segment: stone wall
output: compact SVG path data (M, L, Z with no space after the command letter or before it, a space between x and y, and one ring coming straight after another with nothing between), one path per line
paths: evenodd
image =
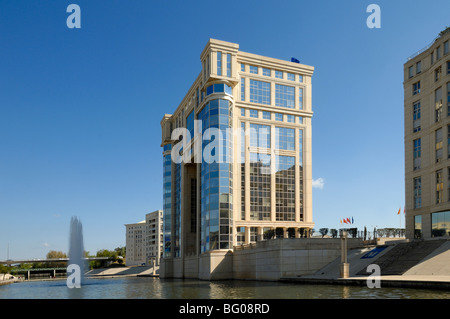
M163 259L161 265L161 278L195 278L203 280L222 280L229 279L252 280L265 280L274 281L284 277L289 277L313 274L340 256L341 252L341 242L339 238L334 239L326 238L287 238L270 240L234 247L233 251L229 250L219 250L206 253L196 256L190 256L183 258ZM362 247L362 240L350 238L348 242L348 249Z

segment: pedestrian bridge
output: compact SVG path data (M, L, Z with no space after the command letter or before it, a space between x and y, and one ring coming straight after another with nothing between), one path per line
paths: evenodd
M7 265L27 263L41 263L62 262L68 262L70 258L53 258L51 259L26 259L10 260L12 259L4 260L0 260L0 264ZM84 260L89 261L100 261L111 260L114 258L110 257L87 257L89 258L84 258Z

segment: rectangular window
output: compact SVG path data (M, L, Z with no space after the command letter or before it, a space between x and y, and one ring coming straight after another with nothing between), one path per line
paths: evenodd
M243 108L241 108L241 116L245 117L245 109Z
M241 101L245 101L245 78L241 78Z
M303 88L299 88L299 109L302 110L303 108Z
M250 192L250 220L264 220L269 221L271 218L271 192L270 155L271 154L250 153L250 186L249 184Z
M299 82L303 82L303 75L299 75Z
M441 46L437 47L436 52L436 60L439 60L441 57L441 47L439 47Z
M442 87L435 90L435 122L437 122L441 120L442 116Z
M291 81L295 81L295 74L291 73L287 73L287 79Z
M279 84L278 84L275 85L276 90L275 103L276 106L291 108L295 107L295 89L296 88Z
M258 74L258 67L256 66L250 65L250 73L253 74Z
M420 81L419 81L413 84L413 95L415 95L419 93L420 93Z
M250 109L250 117L253 118L258 118L258 111L256 110Z
M444 55L449 53L449 41L445 41L447 42L444 42Z
M435 131L435 156L436 160L435 161L436 163L441 162L442 158L443 150L443 143L442 128L441 128Z
M222 52L218 51L217 54L217 74L221 76L222 74Z
M450 160L450 125L448 125L447 128L447 151L448 149L447 154L448 152L447 158L449 158ZM450 176L449 177L450 179ZM450 197L450 194L449 195Z
M413 73L413 66L410 66L408 69L408 74L409 78L412 78L414 74Z
M447 237L447 240L450 235L450 211L445 211L441 212L431 213L431 237Z
M417 215L415 216L414 217L414 238L417 239L421 239L422 237L422 215Z
M262 71L264 76L271 76L271 70L266 68L263 68Z
M295 149L295 129L291 128L289 128L275 127L275 149L280 150L287 150L294 151Z
M440 65L435 71L435 81L438 81L440 79L442 72L442 68Z
M421 140L420 138L413 141L413 160L414 170L420 169L421 167Z
M271 144L271 127L268 125L264 125L251 123L250 126L250 147L270 148Z
M416 63L416 74L422 73L421 72L421 61L420 61Z
M279 113L275 113L275 120L278 121L283 121L283 114Z
M436 204L442 203L443 199L443 172L441 168L440 170L436 171Z
M275 77L281 79L283 79L283 73L284 72L280 71L275 70Z
M422 204L421 197L421 177L416 177L418 178L414 178L414 209L421 208L421 202Z
M271 118L271 113L266 111L262 111L262 113L263 119L270 120Z
M245 64L241 63L241 72L245 72Z
M231 77L231 54L227 54L227 77Z
M276 187L275 191L276 205L276 221L295 221L295 156L286 156L276 155L276 162L275 185Z
M298 122L299 124L303 124L303 117L302 116L298 116Z
M435 63L434 62L434 52L431 52L430 57L431 64Z
M413 132L417 132L421 130L421 105L420 101L413 103Z
M450 74L450 61L448 61L447 64L447 74Z
M257 103L269 105L271 104L271 84L267 82L264 82L251 79L250 82L250 102L255 103Z
M450 82L448 82L447 85L447 101L448 115L450 115Z
M245 149L246 151L245 142L245 123L242 122L241 125L241 220L245 220L245 169Z
M291 123L295 123L295 116L293 115L287 115L287 122Z

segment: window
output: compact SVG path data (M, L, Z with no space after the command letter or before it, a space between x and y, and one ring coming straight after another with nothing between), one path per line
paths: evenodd
M444 55L448 54L449 52L449 41L445 41L447 42L444 42Z
M250 153L250 220L264 220L269 221L271 218L271 185L270 162L270 155L268 154Z
M303 117L302 116L298 116L298 122L299 124L303 124Z
M421 177L416 177L418 178L414 178L414 208L421 208L421 202L422 204L421 197Z
M222 52L218 51L217 54L217 73L218 75L222 75Z
M207 96L213 93L222 93L224 92L231 95L232 93L232 88L229 86L223 83L219 83L215 84L208 86L206 90L206 94Z
M421 72L421 61L420 61L416 63L416 74L422 73Z
M258 68L259 67L255 66L250 65L250 73L254 74L258 74Z
M241 64L241 72L245 72L245 64Z
M275 149L280 150L288 150L292 151L295 150L295 129L291 128L289 128L275 127Z
M270 120L271 118L271 113L266 111L262 111L262 115L263 119Z
M271 129L269 125L265 125L250 123L250 146L253 147L270 148L271 144Z
M227 77L231 77L231 54L227 54Z
M442 68L440 65L435 71L435 81L438 81L440 79L442 72Z
M450 115L450 82L448 82L447 85L447 101L448 115Z
M439 60L441 57L441 47L439 47L441 46L437 47L436 52L436 60Z
M435 156L436 160L435 161L436 163L441 162L442 158L443 147L443 143L442 128L441 128L435 131Z
M283 79L283 72L281 71L277 71L276 69L275 73L275 77L281 79Z
M431 64L435 63L434 62L434 52L431 52L430 56Z
M264 76L271 76L271 70L266 68L263 68L262 71Z
M448 153L447 158L450 158L450 125L448 125L447 128L447 148L448 152L446 153ZM450 179L450 176L449 177ZM450 197L450 194L449 195Z
M299 88L299 109L301 109L302 111L303 107L303 88Z
M256 110L250 109L250 117L253 118L258 118L258 111Z
M250 102L255 103L257 103L269 105L271 104L271 87L270 83L250 79Z
M413 141L413 162L414 170L420 169L421 167L421 140L420 138Z
M289 73L287 73L287 79L291 81L295 81L295 74Z
M417 132L421 130L421 105L420 101L413 103L413 132Z
M447 64L447 74L450 74L450 61L448 61Z
M291 123L295 123L295 116L293 115L287 115L287 122Z
M441 169L437 171L436 172L436 204L442 203L443 199L443 170Z
M420 93L420 81L419 81L413 84L413 95L415 95L419 93Z
M299 75L299 82L303 82L303 75Z
M241 78L241 101L245 101L245 78Z
M411 66L408 68L408 72L409 78L412 78L414 74L413 73L413 66Z
M450 236L450 211L443 211L445 212L441 212L433 213L431 215L431 220L432 226L431 233L431 237L446 237Z
M296 88L279 84L278 84L275 85L276 90L275 103L276 106L291 108L295 107L295 95L294 91L295 89Z
M295 221L295 157L291 156L286 156L276 155L276 171L275 175L276 197L276 221Z
M283 121L283 114L279 113L275 113L275 120L278 121Z
M435 122L437 122L441 120L442 116L442 87L435 90Z
M417 215L415 216L414 217L414 238L417 239L421 239L422 237L422 215Z
M245 123L242 122L241 125L241 219L245 221L245 149L246 151L245 142Z
M243 108L241 108L241 116L245 117L245 109Z

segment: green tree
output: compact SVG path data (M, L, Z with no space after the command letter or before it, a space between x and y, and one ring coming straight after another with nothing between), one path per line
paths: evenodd
M51 251L48 252L46 256L47 259L56 259L67 258L67 256L64 252L51 250ZM66 263L67 262L51 262L47 264L47 267L52 267L50 268L57 267L65 267Z

